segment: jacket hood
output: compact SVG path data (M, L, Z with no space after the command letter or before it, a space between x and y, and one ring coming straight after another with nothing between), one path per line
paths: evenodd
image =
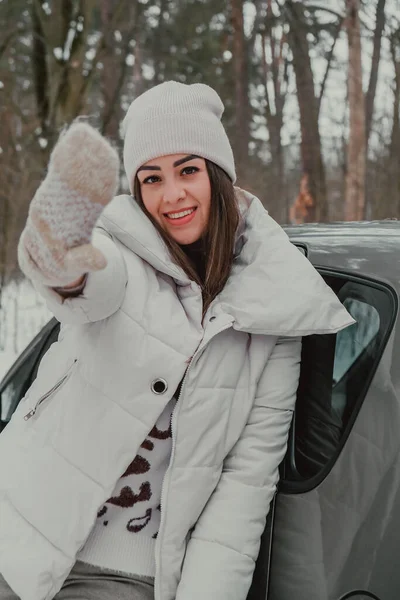
M233 317L233 327L238 330L258 334L301 336L313 334L334 333L354 323L353 319L308 260L290 241L283 229L270 217L258 198L240 189L235 187L241 216L236 238L235 255L231 274L224 289L211 305L219 304L222 310ZM188 285L190 281L182 269L173 262L163 241L151 222L131 196L122 195L115 198L106 208L99 222L100 226L156 269L174 278L178 285Z

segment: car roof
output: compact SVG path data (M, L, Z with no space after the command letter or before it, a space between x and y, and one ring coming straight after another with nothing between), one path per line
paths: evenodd
M352 274L365 276L382 282L389 283L400 294L400 221L393 220L366 222L340 222L327 224L317 223L298 225L285 225L284 228L291 241L306 248L308 258L315 266L338 270Z

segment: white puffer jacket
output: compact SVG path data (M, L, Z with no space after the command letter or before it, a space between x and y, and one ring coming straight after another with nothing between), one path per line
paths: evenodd
M155 600L245 600L259 548L259 540L278 478L278 466L284 457L299 375L300 335L334 332L354 322L330 289L253 196L246 194L233 271L226 287L211 305L202 324L202 303L200 290L170 259L162 241L142 211L129 196L117 196L107 209L93 240L109 260L105 270L89 276L83 296L63 302L51 289L41 289L56 317L64 324L59 341L51 347L41 365L38 377L0 437L0 572L22 600L47 600L53 598L65 580L96 519L96 515L183 378L184 382L173 416L173 452L162 490L162 520L156 547Z

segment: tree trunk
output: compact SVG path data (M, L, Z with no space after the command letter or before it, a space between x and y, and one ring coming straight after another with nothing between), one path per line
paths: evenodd
M115 105L116 95L116 91L118 87L120 66L114 51L115 44L114 33L110 25L114 8L115 0L102 0L100 8L104 43L104 48L103 67L101 73L101 90L103 97L104 104L102 130L103 134L115 140L118 139L119 122L120 118L119 102Z
M359 0L346 0L346 23L349 53L348 66L348 89L349 111L349 136L347 156L346 188L345 193L345 219L349 221L364 219L365 201L366 144L365 121L365 101L362 84L361 42L359 12Z
M86 110L90 84L96 72L100 58L105 61L107 85L116 90L116 77L109 64L112 59L114 30L116 21L125 15L129 8L129 0L103 0L101 7L101 15L108 24L100 34L95 44L89 41L90 34L96 30L95 24L98 17L97 4L95 0L63 0L60 10L45 11L41 0L33 0L32 9L32 20L36 41L33 48L32 61L35 82L36 100L44 131L48 132L50 150L62 127L72 121ZM92 60L87 57L89 49L93 56ZM112 126L115 133L116 122ZM47 91L43 98L43 90Z
M303 3L286 0L285 7L290 27L288 39L293 54L293 65L296 81L298 102L300 114L302 171L301 185L307 187L307 197L306 214L303 220L307 222L328 220L328 211L326 187L326 178L322 155L321 141L318 121L319 103L315 93L313 75L307 37L307 25L304 13L304 7ZM303 196L302 191L299 195Z
M85 72L84 63L88 46L88 38L91 28L95 4L94 0L86 0L80 4L80 10L74 17L80 20L82 26L80 30L72 31L72 22L64 23L64 48L67 43L67 36L74 35L68 59L60 69L58 64L55 73L50 116L57 130L83 112L85 108L88 88L89 74ZM92 64L92 69L96 68Z
M8 237L10 222L10 202L9 198L6 194L0 193L0 269L0 311L2 308L2 294L6 281L8 261Z
M250 134L250 115L248 93L248 75L247 52L244 30L243 0L231 0L231 19L233 34L233 62L235 86L235 111L236 133L233 142L237 167L238 177L241 182L244 186Z
M159 4L160 11L158 21L156 34L154 36L154 42L152 51L154 71L154 85L158 84L164 81L165 61L168 60L168 51L165 47L165 37L166 39L165 30L166 25L165 18L165 14L168 8L168 0L160 0L160 6Z
M284 184L284 157L281 136L283 124L283 115L286 98L288 79L288 63L285 50L286 41L280 26L278 28L280 39L276 37L277 33L273 25L273 19L271 3L269 0L267 7L267 24L266 31L261 33L262 55L262 66L265 101L265 113L269 136L269 145L271 157L272 185L270 191L274 198L279 200L277 218L279 222L287 222L289 217ZM269 62L267 55L267 45L271 51L268 53L271 58ZM272 86L273 95L270 91Z
M393 119L391 137L389 161L389 188L388 193L394 196L392 204L393 210L389 216L400 218L400 179L399 175L400 171L400 85L400 73L399 42L395 40L395 36L393 36L391 42L391 51L395 73L395 82L393 102ZM400 28L397 32L397 37L400 41Z
M136 97L142 94L145 90L145 84L143 74L143 62L142 41L141 36L137 33L136 39L136 43L134 53L133 79L135 95Z
M38 115L44 136L47 130L47 120L49 109L48 94L47 96L48 76L46 62L46 46L44 38L44 34L41 23L34 6L31 11L32 19L32 30L33 34L32 51L32 62L34 77L34 85L36 98L37 110Z
M32 7L32 19L35 41L33 46L32 61L36 94L36 101L42 125L43 132L48 134L50 141L50 149L62 126L72 121L84 109L87 86L86 82L87 76L84 66L87 49L87 40L95 5L94 0L87 0L80 2L73 0L65 0L61 5L61 10L54 10L47 15L40 0L34 0Z
M366 121L366 161L368 161L368 149L374 111L374 106L380 61L382 35L385 24L385 4L386 0L378 0L376 8L376 14L373 44L373 49L370 74L368 88L365 101ZM366 169L365 209L364 214L365 218L369 219L372 217L374 200L373 196L374 192L374 187L373 182L374 176L370 169Z
M136 65L136 54L138 46L138 30L137 26L138 16L138 0L132 0L127 7L124 22L119 25L119 32L122 40L116 49L115 34L112 22L115 11L117 0L102 0L101 12L103 43L101 81L101 89L104 105L102 116L101 133L117 142L119 138L119 124L122 118L121 93L128 70L125 56L129 55L131 38L135 38L135 69Z
M385 24L385 6L386 0L378 0L376 11L376 20L373 43L373 52L371 65L371 69L368 88L366 96L366 142L368 144L373 116L374 105L380 60L382 35Z

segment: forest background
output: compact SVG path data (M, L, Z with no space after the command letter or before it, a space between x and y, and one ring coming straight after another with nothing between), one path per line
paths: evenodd
M400 0L130 0L0 0L0 298L5 285L21 278L16 259L16 245L25 221L29 203L44 175L51 149L63 127L83 114L120 148L122 144L120 124L129 103L146 89L165 80L207 83L216 89L225 103L224 121L235 152L239 184L260 197L272 216L282 223L395 218L400 216ZM121 189L127 186L121 173Z

